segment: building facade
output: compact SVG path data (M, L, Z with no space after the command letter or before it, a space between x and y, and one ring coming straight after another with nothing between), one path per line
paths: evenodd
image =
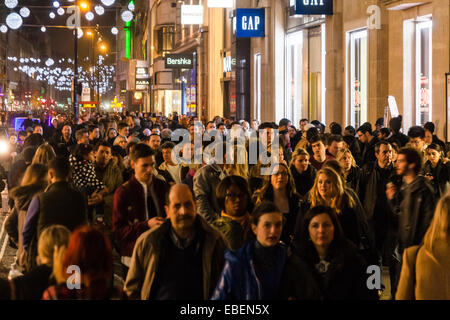
M149 63L153 85L150 109L155 112L196 114L208 120L217 115L229 118L266 121L277 121L285 117L291 119L296 126L301 118L316 119L326 124L334 121L357 128L365 122L375 123L378 118L398 113L403 116L403 129L433 121L441 138L445 137L447 115L445 73L450 72L450 54L448 45L450 38L450 1L443 0L322 0L333 4L333 14L321 15L296 15L295 10L296 0L235 0L231 8L211 8L207 0L163 1L151 1L148 32L150 36ZM265 37L238 38L236 34L236 11L244 8L262 8L265 12ZM193 66L189 69L166 69L165 57L171 54L185 54L193 57ZM184 5L203 6L201 22L182 22L182 9ZM388 103L388 96L395 98L397 109ZM214 1L220 4L228 1Z

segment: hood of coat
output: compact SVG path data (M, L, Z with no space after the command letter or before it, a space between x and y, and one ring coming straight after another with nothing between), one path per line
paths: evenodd
M14 200L16 204L19 209L26 209L26 208L29 204L34 196L38 193L43 192L47 186L46 185L38 184L33 184L31 185L23 186L19 186L12 189L11 189L10 193L10 197Z

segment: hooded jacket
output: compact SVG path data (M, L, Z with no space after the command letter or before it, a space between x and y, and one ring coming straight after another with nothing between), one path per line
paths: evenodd
M262 284L257 275L254 258L255 240L247 243L237 251L233 251L227 250L225 254L225 265L211 300L263 300ZM306 264L300 261L298 257L290 252L283 243L279 243L277 250L273 254L277 254L276 258L279 276L280 277L278 290L275 294L275 299L280 299L287 300L288 298L301 299L310 299L315 297L319 297L317 288L310 281L311 277L304 276L307 269Z
M404 251L402 269L396 295L396 300L450 300L450 246L448 242L441 240L434 243L433 251L429 251L426 246L416 246L408 248Z
M34 196L44 191L46 186L41 184L32 184L34 185L21 186L14 188L10 191L10 196L14 201L14 207L6 223L5 227L8 233L13 240L13 241L17 242L18 248L17 256L19 266L27 270L29 270L36 266L35 258L37 254L37 235L35 234L29 248L29 254L27 255L23 247L23 240L22 233L28 208Z

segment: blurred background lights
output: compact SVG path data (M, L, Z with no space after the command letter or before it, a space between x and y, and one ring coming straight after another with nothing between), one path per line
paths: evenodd
M85 16L88 21L92 21L94 19L94 15L93 13L89 11L89 12L86 13Z
M26 7L22 7L19 12L22 17L25 18L29 17L30 13L30 10Z
M114 4L115 0L101 0L102 3L106 6L112 6L110 5Z
M5 6L10 9L14 9L18 4L18 0L5 0Z
M98 5L94 7L94 9L97 14L99 15L103 15L105 11L105 10L102 6Z
M12 29L19 29L23 22L22 17L18 14L14 12L12 13L11 13L7 16L6 21L7 26Z
M127 10L126 10L122 12L121 17L124 22L130 22L133 18L133 13L131 11Z

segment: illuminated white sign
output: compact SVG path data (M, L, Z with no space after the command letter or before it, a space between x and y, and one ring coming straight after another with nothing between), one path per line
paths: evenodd
M233 0L208 0L208 7L213 8L233 8L234 5Z
M204 9L203 5L182 5L181 8L181 24L188 25L199 24L203 24L204 10Z

